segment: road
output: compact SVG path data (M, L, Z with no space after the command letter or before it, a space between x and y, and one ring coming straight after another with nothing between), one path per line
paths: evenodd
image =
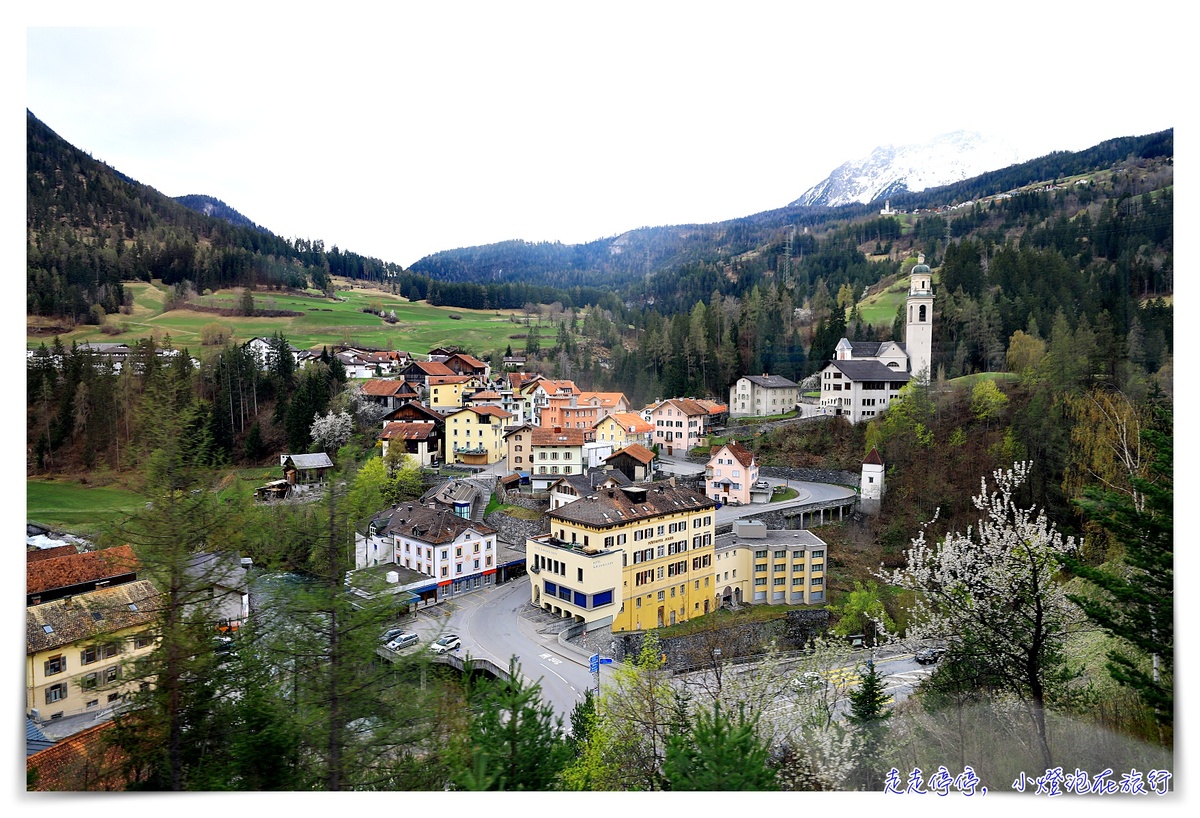
M456 633L462 639L462 646L456 656L486 658L498 666L507 667L511 658L516 658L522 676L541 685L543 697L567 723L571 711L593 681L587 658L561 646L556 634L547 627L563 621L530 605L529 577L523 577L505 584L460 596L434 607L419 610L410 625L421 637L421 645L427 645L443 633ZM601 668L602 679L612 672L610 665Z

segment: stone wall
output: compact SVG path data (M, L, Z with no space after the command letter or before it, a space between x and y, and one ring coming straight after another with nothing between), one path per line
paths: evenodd
M661 651L667 656L667 666L676 673L711 666L714 649L720 648L722 661L762 654L773 640L780 651L800 651L813 637L827 630L830 612L820 608L807 608L788 611L779 619L730 625L717 630L705 631L684 636L660 639ZM613 659L622 660L637 658L647 632L621 632L612 634Z
M548 519L544 517L535 521L525 520L510 516L501 512L494 512L484 517L484 523L497 530L497 539L508 544L515 544L523 546L528 537L549 533Z

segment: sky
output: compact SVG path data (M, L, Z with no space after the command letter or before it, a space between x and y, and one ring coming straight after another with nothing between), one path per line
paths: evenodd
M1093 4L1012 2L983 20L951 2L845 3L823 11L807 3L354 3L307 5L216 2L184 17L145 3L63 4L26 10L25 107L72 145L168 196L207 193L280 236L311 239L407 267L430 252L507 240L585 242L644 226L714 222L785 206L844 162L864 157L880 144L915 144L954 130L973 130L1000 137L1034 156L1177 126L1180 106L1170 83L1147 83L1146 62L1178 59L1161 38L1130 38ZM1152 0L1141 9L1174 9Z

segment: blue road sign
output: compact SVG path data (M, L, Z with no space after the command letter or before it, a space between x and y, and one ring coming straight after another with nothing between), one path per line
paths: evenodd
M591 655L589 660L590 664L590 673L598 673L600 661L600 657L598 653Z
M600 664L610 664L614 661L611 657L601 657L599 661Z

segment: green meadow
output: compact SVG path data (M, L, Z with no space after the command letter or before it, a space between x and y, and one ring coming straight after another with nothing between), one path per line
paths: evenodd
M130 314L110 315L106 319L110 332L93 325L80 325L60 335L62 342L129 343L149 336L169 336L174 347L187 347L194 355L200 351L203 328L214 323L227 327L237 342L281 332L293 346L304 350L336 345L357 346L422 353L437 346L454 344L482 357L511 345L514 350L524 349L524 339L510 337L526 333L523 317L507 312L432 306L424 302L413 302L380 290L357 288L338 291L336 299L264 292L254 293L257 309L297 311L299 316L269 317L226 316L190 310L162 310L168 288L159 283L125 282L134 302ZM226 290L200 297L196 302L210 306L237 308L242 291ZM397 322L389 323L363 309L395 311ZM28 349L51 341L53 336L27 335ZM543 335L554 330L543 325Z
M65 529L84 536L94 535L125 517L144 503L143 497L132 491L114 486L91 486L74 478L53 480L30 479L26 481L27 520L56 529Z

